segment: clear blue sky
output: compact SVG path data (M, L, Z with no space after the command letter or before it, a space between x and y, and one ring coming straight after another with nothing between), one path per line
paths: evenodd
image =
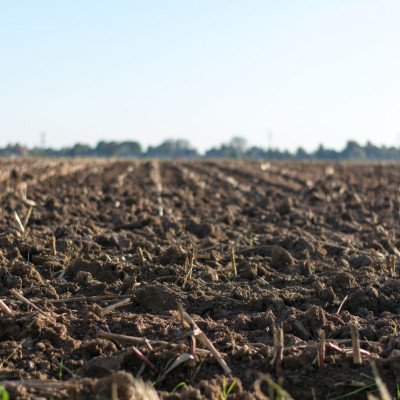
M16 141L29 146L40 145L40 132L46 132L46 146L61 147L79 142L94 145L100 140L137 140L145 146L160 143L167 138L185 138L201 150L229 141L232 136L246 136L250 145L268 146L267 130L272 130L272 146L294 151L299 145L313 151L321 142L327 147L341 149L349 138L364 144L369 139L375 144L400 145L400 0L284 0L184 0L106 0L14 0L0 2L0 146Z

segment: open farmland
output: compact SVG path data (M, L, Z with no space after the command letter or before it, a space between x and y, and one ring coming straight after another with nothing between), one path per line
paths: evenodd
M380 396L370 361L374 359L376 370L394 399L400 377L400 288L398 256L400 165L391 164L272 163L220 161L1 160L0 165L0 325L0 382L14 399L139 399L132 377L139 377L153 384L160 399L219 399L231 387L228 399L329 399L360 390L348 399L366 399L368 390ZM360 354L352 347L352 333L360 341ZM278 398L279 387L288 392Z

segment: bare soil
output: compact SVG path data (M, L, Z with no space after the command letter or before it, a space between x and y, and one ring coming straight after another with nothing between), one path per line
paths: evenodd
M14 399L118 399L151 398L139 393L137 376L153 385L160 399L221 399L223 388L235 383L227 399L275 399L272 380L295 399L330 399L362 389L348 399L366 399L368 389L378 395L370 360L374 360L378 373L395 399L400 381L400 285L398 263L400 166L395 164L273 163L220 161L0 160L0 298L10 310L0 307L0 382ZM354 361L350 329L355 324L361 343L361 365ZM209 339L227 365L218 362L201 333ZM282 327L284 344L274 343L274 333ZM181 318L185 311L194 322L183 324ZM321 352L323 331L326 343L325 356ZM106 307L126 300L115 309Z

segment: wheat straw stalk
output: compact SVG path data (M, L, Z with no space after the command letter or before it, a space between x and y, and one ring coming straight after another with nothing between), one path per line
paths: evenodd
M168 342L160 340L150 340L146 338L136 337L106 332L99 329L96 335L97 337L112 340L128 343L139 345L148 345L148 343L153 346L160 346L157 348L155 348L155 351L159 350L162 348L170 347L174 348L180 345L172 342ZM196 348L196 352L203 354L210 354L210 350ZM182 338L177 338L180 339Z
M0 309L6 314L10 316L14 315L13 314L13 313L9 307L0 299Z
M118 386L116 382L112 382L111 387L111 400L118 400Z
M139 260L139 265L142 266L143 266L146 260L144 256L143 251L141 247L139 247L137 251L138 252Z
M56 322L54 318L49 314L45 312L38 307L30 301L23 296L18 290L14 289L10 289L10 293L27 305L31 307L42 315L47 318L53 322Z
M326 352L326 346L325 335L325 331L323 330L321 330L320 335L320 342L318 348L318 366L320 367L324 364Z
M25 233L25 229L17 212L15 210L14 212L14 216L20 229L23 232L21 233Z
M348 295L345 296L345 297L340 304L340 305L336 313L338 315L339 315L344 304L347 300L348 299Z
M26 215L24 219L24 224L23 222L24 230L25 230L27 226L31 215L32 209L32 207L30 206Z
M350 324L351 337L352 341L353 355L353 360L354 364L358 365L362 364L362 361L360 349L359 334L356 325L352 324Z
M102 315L103 316L114 311L116 308L124 306L131 303L131 299L129 298L127 298L117 303L115 303L102 309L101 313Z
M235 251L233 246L231 249L231 259L232 267L234 274L235 277L237 277L237 270L235 258Z
M77 297L64 298L56 299L50 299L49 302L53 304L63 303L76 302L88 301L93 302L117 299L120 298L129 298L132 296L131 294L127 295L115 295L111 294L113 295L107 295L95 296L87 297L83 296Z
M392 400L392 397L389 392L386 386L383 382L379 375L376 365L375 361L371 360L370 364L375 380L375 382L377 386L382 400Z
M277 342L278 346L277 348L276 369L276 376L280 378L282 371L283 354L284 342L284 338L283 323L281 323L277 330Z
M390 271L391 271L390 273L391 277L395 277L396 273L395 272L395 256L393 255L391 255L390 266Z
M49 245L50 245L53 255L54 256L58 255L57 254L56 249L56 240L55 236L52 236L50 239Z
M149 340L145 338L125 335L106 332L99 329L96 335L97 337L106 339L119 341L133 344L142 345L146 345L148 341L151 345L168 345L169 343L165 341L157 340Z
M193 334L203 345L207 346L208 350L210 351L226 374L231 374L232 372L225 361L220 354L213 344L198 326L195 322L186 312L182 310L181 314L183 319L189 326L193 328ZM175 311L175 316L180 318L180 313Z

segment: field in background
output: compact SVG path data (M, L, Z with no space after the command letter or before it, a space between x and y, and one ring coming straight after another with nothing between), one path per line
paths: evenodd
M154 386L153 398L170 399L273 399L330 399L357 391L351 399L364 399L368 390L383 393L378 374L395 398L400 370L400 284L398 266L400 165L393 164L208 161L18 160L2 159L0 165L0 382L14 399L52 398L57 399L138 399L133 377L140 377ZM360 349L354 344L359 336Z

